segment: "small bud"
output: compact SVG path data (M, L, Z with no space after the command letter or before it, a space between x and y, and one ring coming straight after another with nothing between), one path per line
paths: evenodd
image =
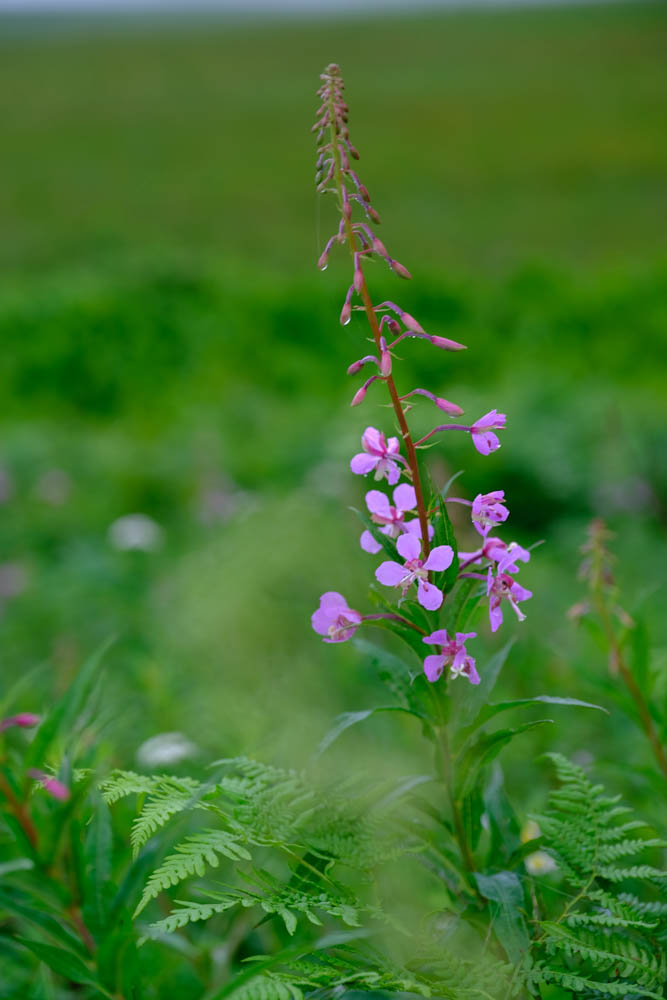
M70 796L70 791L63 783L39 770L31 769L28 773L30 777L39 782L46 791L54 798L60 801L67 801Z
M368 205L366 209L369 217L377 225L381 224L380 218L378 214L372 206Z
M343 188L343 214L348 220L351 219L352 213L352 208L347 192L345 188Z
M380 339L381 354L380 363L380 371L382 376L387 377L392 373L392 359L385 340L383 336Z
M464 413L463 409L458 405L440 397L436 397L434 401L439 408L450 415L459 416Z
M360 253L354 253L354 272L353 285L355 290L360 294L364 283L363 271L362 273L360 262Z
M370 385L380 377L378 375L374 375L369 378L355 394L350 404L351 407L359 405L363 400Z
M372 245L373 251L377 253L383 257L388 258L389 256L385 246L382 241L378 238L374 236L372 241Z
M335 236L329 239L317 263L318 269L322 271L326 270L328 263L328 257L331 249L337 237Z
M359 160L360 158L359 154L356 148L352 144L348 142L348 149L351 155L355 160Z
M401 319L407 329L420 333L424 333L425 332L421 326L411 314L401 311L400 313Z
M351 298L354 291L354 284L348 290L340 316L340 321L341 325L345 325L349 324L351 317Z
M0 732L13 727L30 728L39 724L41 720L39 716L32 713L24 712L4 719L0 721Z
M455 351L466 349L466 345L457 342L446 338L434 335L428 336L428 338L432 344L444 350Z
M399 262L390 258L388 261L390 267L392 271L400 277L410 281L411 275L409 271Z

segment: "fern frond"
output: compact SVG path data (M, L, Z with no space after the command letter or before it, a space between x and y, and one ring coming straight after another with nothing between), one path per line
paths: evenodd
M219 864L219 855L234 861L251 861L251 855L241 841L237 834L221 830L209 829L188 837L183 842L176 846L174 852L167 857L159 868L150 875L134 916L141 912L150 900L154 898L162 891L181 882L194 875L203 877L207 867L217 868Z
M112 805L124 797L135 794L147 794L151 791L159 779L153 776L141 775L131 771L115 770L99 786L100 791L107 805Z
M133 822L130 837L133 854L135 858L146 842L175 815L186 809L190 804L196 792L201 788L201 784L194 779L168 777L164 776L156 779L147 799L140 812ZM193 804L193 808L205 808L204 802L198 801Z
M582 769L556 754L550 754L562 785L550 795L548 814L539 818L545 847L555 858L561 872L573 895L557 919L539 922L541 934L536 943L533 966L526 981L534 987L550 983L585 997L661 997L667 971L665 956L658 943L660 922L665 915L665 907L650 898L645 902L633 893L618 893L617 885L628 882L641 883L653 896L656 886L664 883L667 873L647 864L618 864L620 860L634 861L646 848L662 848L666 844L661 839L628 837L627 833L644 825L634 820L618 822L631 811L619 803L618 798L605 795L602 787L591 783Z
M283 977L272 973L263 973L256 976L226 995L237 1000L303 1000L303 992L299 986Z

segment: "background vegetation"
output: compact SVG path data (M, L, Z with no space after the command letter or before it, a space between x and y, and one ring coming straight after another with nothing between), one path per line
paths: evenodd
M358 549L360 484L346 469L365 421L382 420L382 410L349 411L345 366L360 353L361 326L338 327L337 316L348 273L347 260L334 260L324 276L314 266L334 215L313 193L312 121L319 69L334 58L343 66L353 109L352 132L391 247L414 274L400 301L429 329L469 344L468 352L439 362L416 342L405 349L415 373L476 416L495 405L510 414L501 452L485 461L465 442L449 441L432 456L445 473L465 468L464 493L505 488L517 541L546 540L521 578L535 594L501 681L503 698L544 693L602 700L612 714L583 713L533 736L506 756L507 785L536 787L534 756L547 746L589 763L656 816L648 750L618 707L619 692L601 651L564 616L583 593L575 575L587 521L601 513L614 528L625 606L642 621L635 657L661 676L656 693L666 699L667 630L659 585L665 558L665 394L667 138L667 7L639 3L309 23L124 25L108 30L7 19L1 27L0 100L4 142L0 176L1 341L0 634L2 688L25 676L21 708L41 711L66 686L84 655L111 633L119 636L109 661L104 708L111 765L132 766L141 741L163 730L180 730L199 746L199 761L244 751L297 764L309 758L337 712L366 708L376 680L352 645L330 650L312 634L308 619L322 590L333 586L362 608L372 562ZM412 773L419 764L411 730L392 719L354 728L330 750L333 770L363 766L371 773ZM119 551L110 542L109 525L134 511L151 516L161 527L161 544L152 551ZM397 281L378 269L374 294L393 297ZM630 760L640 766L631 790L616 764Z

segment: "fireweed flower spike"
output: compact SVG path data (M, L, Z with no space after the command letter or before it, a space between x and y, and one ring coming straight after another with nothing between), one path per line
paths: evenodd
M475 667L475 659L467 653L465 646L467 640L476 637L476 633L456 633L455 638L450 638L446 630L440 629L423 638L423 643L440 646L441 653L427 656L424 661L424 668L427 679L432 683L436 682L442 674L445 667L449 665L451 677L466 676L472 685L480 684L480 678Z
M399 453L400 447L398 438L392 436L387 442L384 433L372 427L368 427L362 436L362 442L363 452L354 456L349 464L354 474L363 475L374 470L376 481L386 477L390 485L395 485L399 480L401 472L398 464L405 461Z
M342 595L336 592L327 592L320 597L320 608L313 613L311 620L314 631L324 637L324 641L330 643L344 641L352 637L363 619L358 612L349 608L345 599Z
M477 451L486 456L501 446L497 432L505 427L506 415L493 409L471 424L445 423L415 442L407 420L415 396L423 396L455 420L463 413L460 406L422 387L400 394L395 382L397 358L393 351L403 340L421 340L440 350L455 352L466 348L464 344L426 331L419 321L395 301L386 300L374 305L366 280L367 265L380 257L399 278L411 278L406 268L396 260L375 231L379 218L368 191L351 164L360 157L350 142L348 126L349 110L343 98L344 87L338 66L330 64L321 76L320 105L313 130L317 136L317 190L334 197L338 211L337 229L325 245L317 266L324 268L335 244L346 244L352 259L352 273L339 320L345 326L355 313L364 313L374 347L348 367L348 374L356 376L369 364L373 373L353 395L353 406L363 402L373 382L384 383L390 398L396 431L368 426L362 436L362 450L350 460L351 471L358 475L373 473L377 481L384 479L394 488L403 474L408 480L387 496L375 489L367 492L366 501L372 520L383 534L394 540L402 561L383 561L374 574L379 582L406 596L416 583L418 602L429 611L438 611L445 599L440 579L449 593L466 577L486 582L491 629L495 631L502 620L502 602L507 599L519 618L524 617L518 605L532 595L512 577L529 557L527 550L490 535L509 517L503 490L478 495L473 501L449 497L445 500L469 505L481 548L471 553L458 552L457 573L445 571L454 564L454 544L438 492L426 502L416 449L442 430L458 430L469 434ZM393 609L381 614L363 615L349 608L340 593L325 593L313 618L313 628L329 642L340 642L352 637L359 626L381 618L401 624L394 630L404 638L406 625L424 636L423 617L413 621L414 607L406 602L404 615ZM452 676L465 675L472 684L480 681L473 661L464 645L475 634L456 632L456 605L452 603L451 633L438 629L424 640L436 648L424 664L429 680L436 680L447 667ZM364 531L360 540L362 549L377 555L382 549L376 532ZM431 546L433 538L451 543Z
M428 610L438 610L443 603L444 595L439 588L428 582L429 571L444 572L453 562L453 549L447 545L435 547L426 560L420 559L421 541L415 535L408 533L400 536L396 543L399 554L406 561L403 566L393 561L384 561L377 569L375 575L379 582L387 586L401 587L403 597L414 582L418 585L417 599L422 606Z

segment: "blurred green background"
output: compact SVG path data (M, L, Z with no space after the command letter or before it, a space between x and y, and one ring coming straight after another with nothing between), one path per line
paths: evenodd
M344 69L361 174L383 219L382 238L414 276L405 284L378 265L370 277L373 297L397 299L429 330L467 343L469 351L451 356L411 341L398 372L403 391L422 384L460 403L472 420L495 406L509 415L501 451L485 460L465 441L449 437L428 455L435 480L466 468L457 490L467 496L504 487L512 513L507 532L524 544L545 539L521 580L536 593L523 626L510 619L495 638L481 619L478 649L494 650L508 635L518 637L501 682L501 695L564 694L603 702L612 713L564 714L506 757L512 782L533 783L535 754L548 746L613 771L615 759L651 766L643 741L618 709L603 654L564 615L583 594L575 575L587 522L599 513L614 527L625 606L647 624L659 697L666 698L667 631L660 585L665 563L667 275L665 224L667 217L667 7L664 3L463 11L407 17L243 23L203 21L92 23L0 20L1 230L0 645L2 689L24 676L21 707L39 710L66 684L84 655L111 633L119 636L108 662L102 709L113 762L130 764L141 741L158 732L180 730L199 747L199 760L245 751L298 764L308 760L336 714L382 700L372 667L351 644L327 648L310 631L309 618L323 589L339 589L362 611L375 562L358 548L359 523L351 510L369 486L350 474L347 464L367 423L392 424L372 392L361 410L347 407L355 387L344 369L365 350L363 323L337 324L351 265L341 252L322 275L314 263L335 222L333 205L314 196L312 124L319 71L333 59ZM425 764L417 731L392 719L351 730L331 751L332 766L409 774ZM147 551L118 548L124 517L138 512L152 520L137 525ZM413 412L416 427L430 428L434 416L425 403ZM459 520L464 548L472 539L464 518Z

